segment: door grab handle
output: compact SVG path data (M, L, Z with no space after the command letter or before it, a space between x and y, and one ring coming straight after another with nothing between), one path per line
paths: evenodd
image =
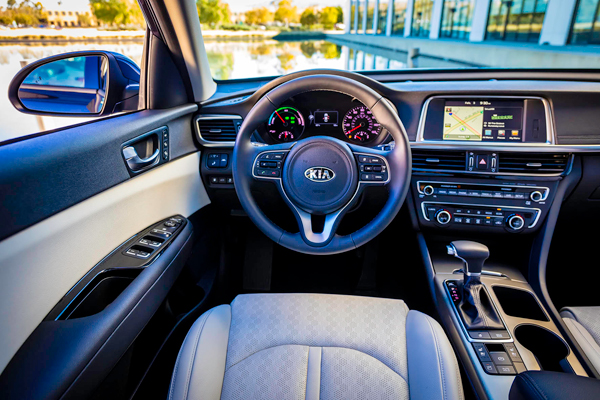
M123 148L123 155L125 159L127 164L131 171L137 172L153 164L158 161L160 152L157 148L152 155L147 158L143 159L139 157L136 150L131 146Z

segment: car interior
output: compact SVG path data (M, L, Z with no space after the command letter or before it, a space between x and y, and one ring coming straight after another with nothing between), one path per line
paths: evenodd
M354 72L324 69L306 70L276 77L218 81L211 77L195 3L182 0L140 0L147 27L142 65L109 51L83 51L56 55L28 64L13 78L7 97L20 112L37 115L96 116L92 121L0 142L0 398L7 399L557 399L600 399L600 301L596 291L600 274L595 266L600 197L600 74L599 70L531 69L432 69ZM84 89L44 80L66 60L77 60L86 76Z

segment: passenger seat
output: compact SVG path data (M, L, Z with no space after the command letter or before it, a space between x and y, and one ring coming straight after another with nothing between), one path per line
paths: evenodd
M565 307L559 312L568 328L589 360L597 371L600 371L600 307Z

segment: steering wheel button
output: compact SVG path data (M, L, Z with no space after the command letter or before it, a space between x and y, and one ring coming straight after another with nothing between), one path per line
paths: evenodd
M369 161L369 157L365 156L359 156L359 162L362 163L368 163Z

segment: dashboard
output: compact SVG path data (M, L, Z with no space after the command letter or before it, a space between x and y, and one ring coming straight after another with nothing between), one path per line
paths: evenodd
M313 91L299 94L287 100L271 114L267 121L256 130L262 141L268 144L290 142L313 136L331 136L347 142L370 146L376 146L385 141L388 136L388 132L374 117L369 109L359 101L343 93L327 91Z

